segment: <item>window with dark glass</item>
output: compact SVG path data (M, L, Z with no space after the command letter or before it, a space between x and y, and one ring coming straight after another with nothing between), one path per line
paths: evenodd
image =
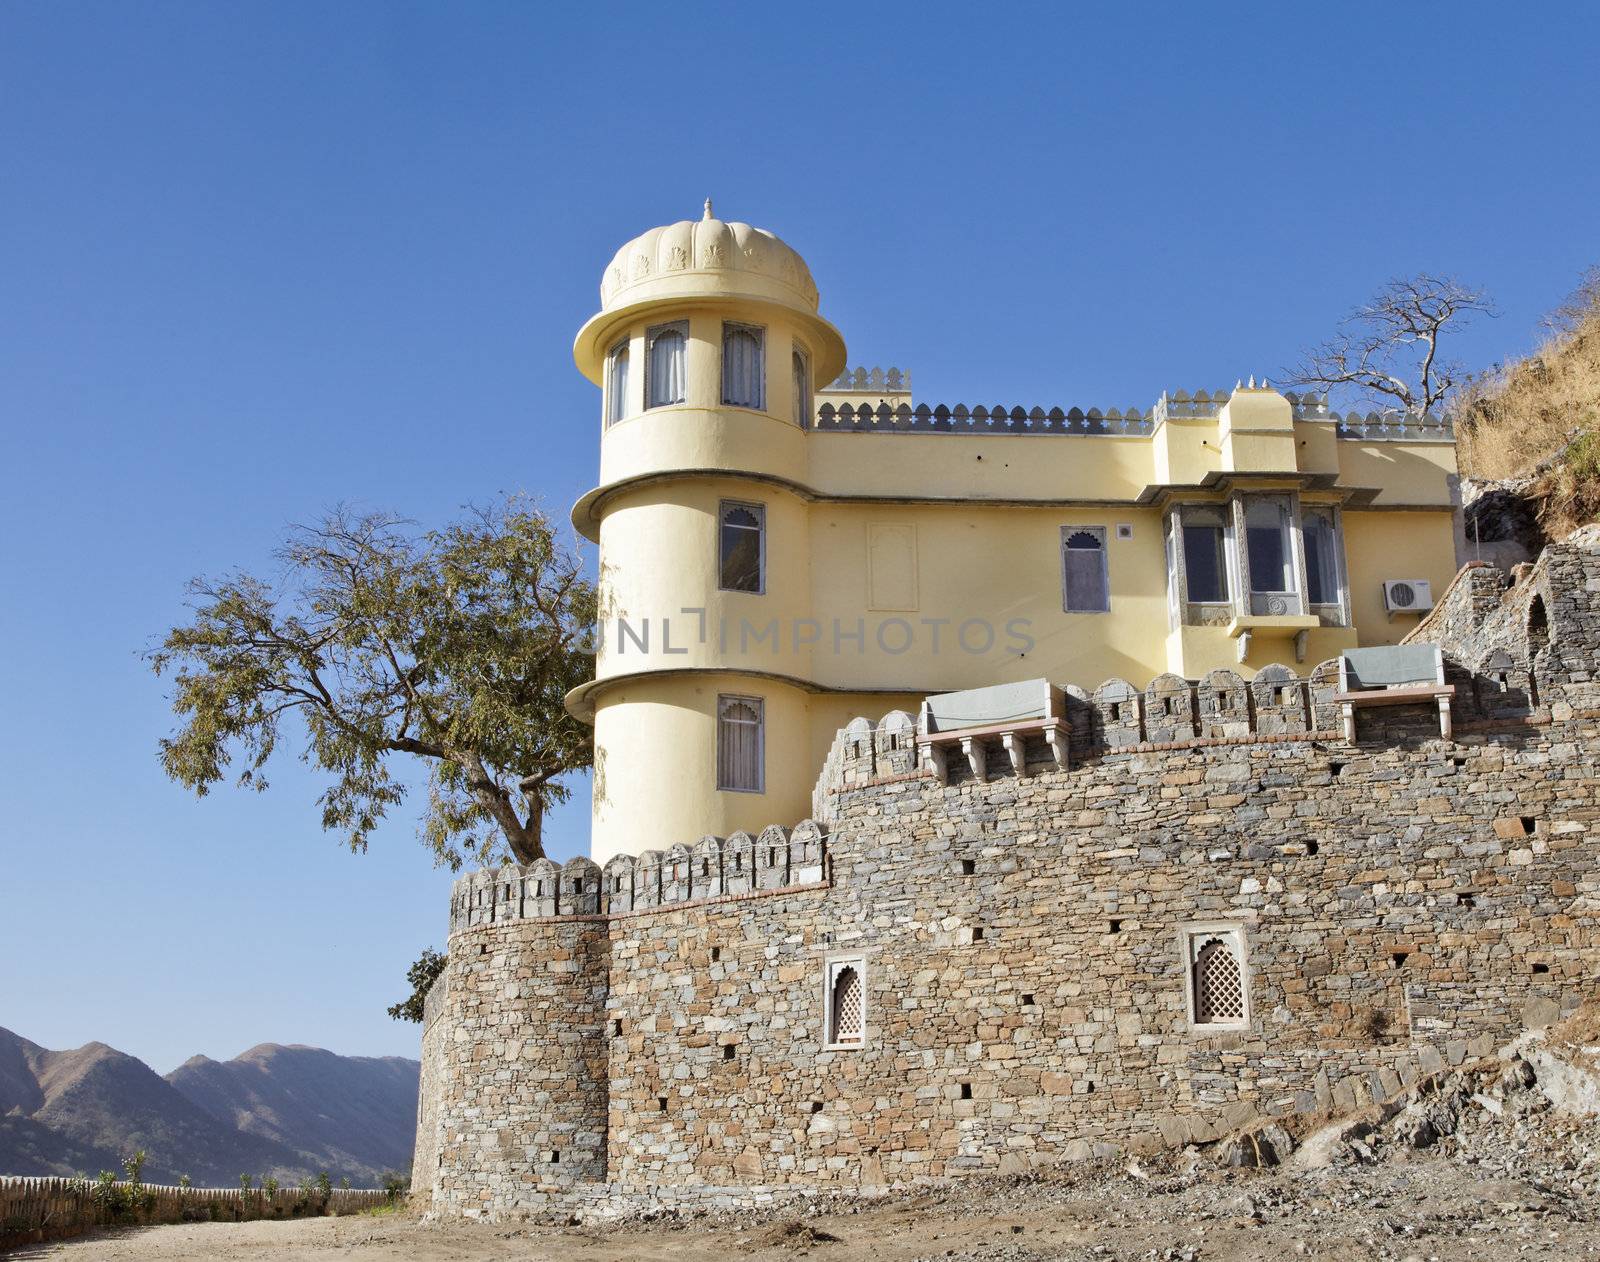
M719 540L719 586L722 590L755 593L764 591L764 509L762 505L725 501L720 505Z
M1281 593L1295 590L1288 505L1278 500L1257 499L1246 503L1245 522L1250 584L1251 591Z
M1187 511L1183 517L1183 548L1185 567L1186 600L1195 603L1226 603L1229 599L1225 528L1220 513L1213 510Z

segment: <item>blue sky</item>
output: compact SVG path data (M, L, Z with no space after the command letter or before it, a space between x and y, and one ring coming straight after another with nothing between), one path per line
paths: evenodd
M1591 5L973 5L84 4L55 2L0 6L0 423L5 437L0 642L8 672L0 752L0 1023L50 1047L104 1039L166 1070L194 1051L226 1058L261 1040L313 1042L345 1053L416 1053L416 1030L384 1016L420 946L442 944L449 874L434 869L401 811L360 857L317 829L315 781L290 760L265 796L224 789L199 802L162 777L154 752L170 711L138 653L177 618L190 575L266 567L282 528L344 500L433 522L503 491L531 491L561 515L596 476L598 395L572 368L571 337L596 305L600 270L624 239L716 200L719 215L770 227L805 254L856 362L911 367L921 401L1147 408L1163 388L1210 388L1278 369L1389 276L1430 268L1486 286L1503 312L1462 335L1458 355L1480 365L1523 350L1586 266L1599 262L1600 10ZM559 858L587 847L586 785L549 828Z

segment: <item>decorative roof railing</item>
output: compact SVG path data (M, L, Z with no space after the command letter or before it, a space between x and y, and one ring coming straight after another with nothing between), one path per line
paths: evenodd
M910 371L892 367L885 369L878 367L870 368L858 367L852 370L847 368L832 382L821 388L826 391L852 392L879 391L887 393L901 393L910 392L912 388Z
M1149 419L1132 408L1125 414L1114 408L1104 414L1098 409L1065 411L1061 409L986 407L907 405L892 408L887 404L836 407L827 402L818 409L816 429L823 431L1019 434L1148 434L1152 428Z
M1164 392L1148 413L1134 407L1104 411L1099 409L986 406L909 405L824 403L818 408L815 429L828 432L947 433L1028 435L1147 436L1167 420L1215 417L1233 392L1201 390L1191 394L1185 391ZM1295 421L1332 422L1340 438L1374 441L1451 439L1454 431L1450 419L1429 414L1414 416L1401 412L1341 413L1329 410L1326 395L1286 393Z

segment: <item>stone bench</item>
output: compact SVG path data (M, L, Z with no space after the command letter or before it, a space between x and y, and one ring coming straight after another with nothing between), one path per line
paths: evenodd
M1339 658L1339 690L1331 699L1341 705L1345 740L1356 741L1355 710L1365 707L1416 704L1437 704L1442 738L1452 739L1451 702L1455 689L1445 681L1442 651L1438 644L1421 643L1345 650Z
M1021 682L935 695L925 699L920 710L917 736L920 766L944 783L949 783L947 752L958 744L977 780L987 779L986 743L998 737L1018 777L1027 775L1025 746L1028 735L1041 734L1049 745L1058 768L1068 767L1068 740L1063 691L1043 678Z

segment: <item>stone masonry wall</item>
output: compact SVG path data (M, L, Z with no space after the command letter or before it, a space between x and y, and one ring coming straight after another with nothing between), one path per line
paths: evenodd
M829 829L796 828L782 874L728 888L734 840L702 839L671 883L661 863L562 873L574 900L564 909L497 873L463 879L454 902L447 983L425 1033L424 1091L438 1095L434 1138L419 1137L417 1179L437 1212L500 1217L639 1199L749 1201L808 1186L874 1186L1216 1138L1259 1118L1381 1100L1430 1070L1480 1054L1600 992L1600 682L1600 569L1581 547L1552 555L1445 645L1452 664L1495 652L1541 594L1548 637L1503 672L1458 686L1456 739L1445 743L1428 711L1365 719L1352 746L1328 730L1326 670L1305 681L1254 680L1243 699L1183 682L1192 709L1099 689L1082 711L1067 771L1034 750L1024 779L993 758L987 779L956 775L948 785L909 768L900 720L842 733L821 792ZM1185 933L1205 926L1242 932L1249 1022L1230 1030L1192 1023ZM866 983L866 1037L858 1048L830 1047L823 1031L828 963L859 958Z

